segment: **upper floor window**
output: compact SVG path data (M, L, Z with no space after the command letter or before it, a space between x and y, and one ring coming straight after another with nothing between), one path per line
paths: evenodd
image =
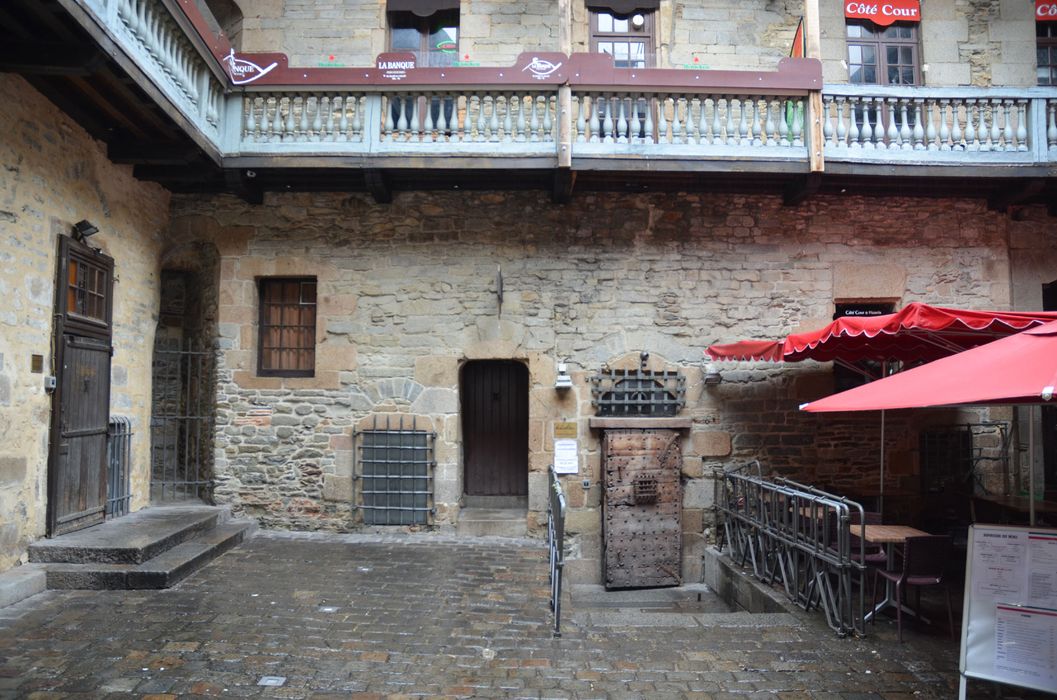
M916 85L920 83L919 42L916 24L896 23L884 28L866 20L847 20L847 33L849 82L856 84L897 85Z
M1039 86L1057 86L1057 21L1050 22L1036 22L1037 46L1037 80Z
M592 52L608 54L614 58L615 66L619 68L643 68L655 65L655 15L656 3L639 1L630 3L613 2L607 5L595 6L589 2L590 14L590 48Z
M459 12L458 2L451 0L389 0L388 5L389 50L395 52L414 52L419 66L442 67L453 65L458 56Z
M262 376L314 376L314 368L316 327L316 279L312 277L295 278L263 278L259 282L260 316L259 329L258 374Z

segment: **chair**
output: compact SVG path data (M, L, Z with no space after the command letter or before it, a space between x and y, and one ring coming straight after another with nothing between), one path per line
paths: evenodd
M943 584L946 600L950 636L954 636L953 619L949 587L944 577L951 549L951 538L947 536L928 535L907 538L904 543L902 569L894 571L875 569L875 573L894 583L896 591L896 599L898 640L902 643L902 612L903 590L905 586L917 586L916 599L916 606L918 617L921 613L920 598L920 587ZM876 577L874 602L876 606Z
M881 513L867 511L863 513L863 523L859 522L858 511L853 510L851 514L851 521L849 529L850 537L850 553L852 561L863 564L869 567L885 567L888 559L883 545L863 541L856 533L861 531L859 524L872 525L882 524ZM871 600L874 595L875 587L870 592ZM874 576L871 583L876 583L876 576Z

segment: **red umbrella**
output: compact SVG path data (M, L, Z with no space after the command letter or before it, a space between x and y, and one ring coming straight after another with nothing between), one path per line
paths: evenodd
M1057 381L1057 320L986 344L804 405L800 409L810 412L857 411L955 405L1016 404L1040 404L1053 400Z
M784 341L747 340L729 344L712 345L705 352L714 360L800 361L805 359L851 363L864 360L916 362L934 360L1049 321L1057 321L1057 312L1012 312L967 310L936 307L914 302L895 313L869 317L842 316L820 330L788 335Z
M810 412L881 410L894 409L956 405L990 405L994 404L1037 405L1053 401L1057 382L1057 322L1050 322L960 353L803 405L801 409ZM1035 524L1035 500L1034 467L1029 472L1029 524ZM1032 452L1029 463L1034 466L1034 440L1029 440Z

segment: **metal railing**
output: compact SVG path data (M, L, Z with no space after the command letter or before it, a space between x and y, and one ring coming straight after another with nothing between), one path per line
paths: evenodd
M131 421L127 416L113 416L109 418L107 440L107 500L105 512L107 520L129 514L131 497L130 481L131 463L131 441L133 434Z
M547 535L549 554L549 567L551 592L550 599L550 607L553 613L553 637L560 637L562 578L564 562L564 536L566 509L566 499L560 482L551 465L549 472Z
M863 532L853 538L852 523L862 528L864 513L861 505L838 496L786 479L771 480L746 474L748 468L733 470L714 470L717 490L716 505L722 519L722 532L732 558L741 566L751 565L754 577L767 584L781 584L790 600L805 610L822 608L829 626L841 637L854 632L864 636L865 594L862 580L865 569ZM853 556L853 541L857 542L857 557ZM860 585L853 585L857 577Z

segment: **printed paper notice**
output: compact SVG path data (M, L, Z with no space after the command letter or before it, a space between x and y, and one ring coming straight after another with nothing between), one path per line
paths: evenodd
M1030 532L1028 536L1029 558L1027 602L1033 606L1050 609L1057 610L1057 536L1050 535L1042 532Z
M578 473L578 449L577 440L573 439L556 439L554 442L554 469L556 474L574 474Z
M995 650L994 669L1011 682L1038 688L1057 688L1057 610L1045 610L1033 608L998 605L995 612Z
M1026 560L1026 542L1021 533L1015 532L990 531L978 533L975 544L976 570L976 594L1005 602L1022 601L1023 585L1023 573Z

